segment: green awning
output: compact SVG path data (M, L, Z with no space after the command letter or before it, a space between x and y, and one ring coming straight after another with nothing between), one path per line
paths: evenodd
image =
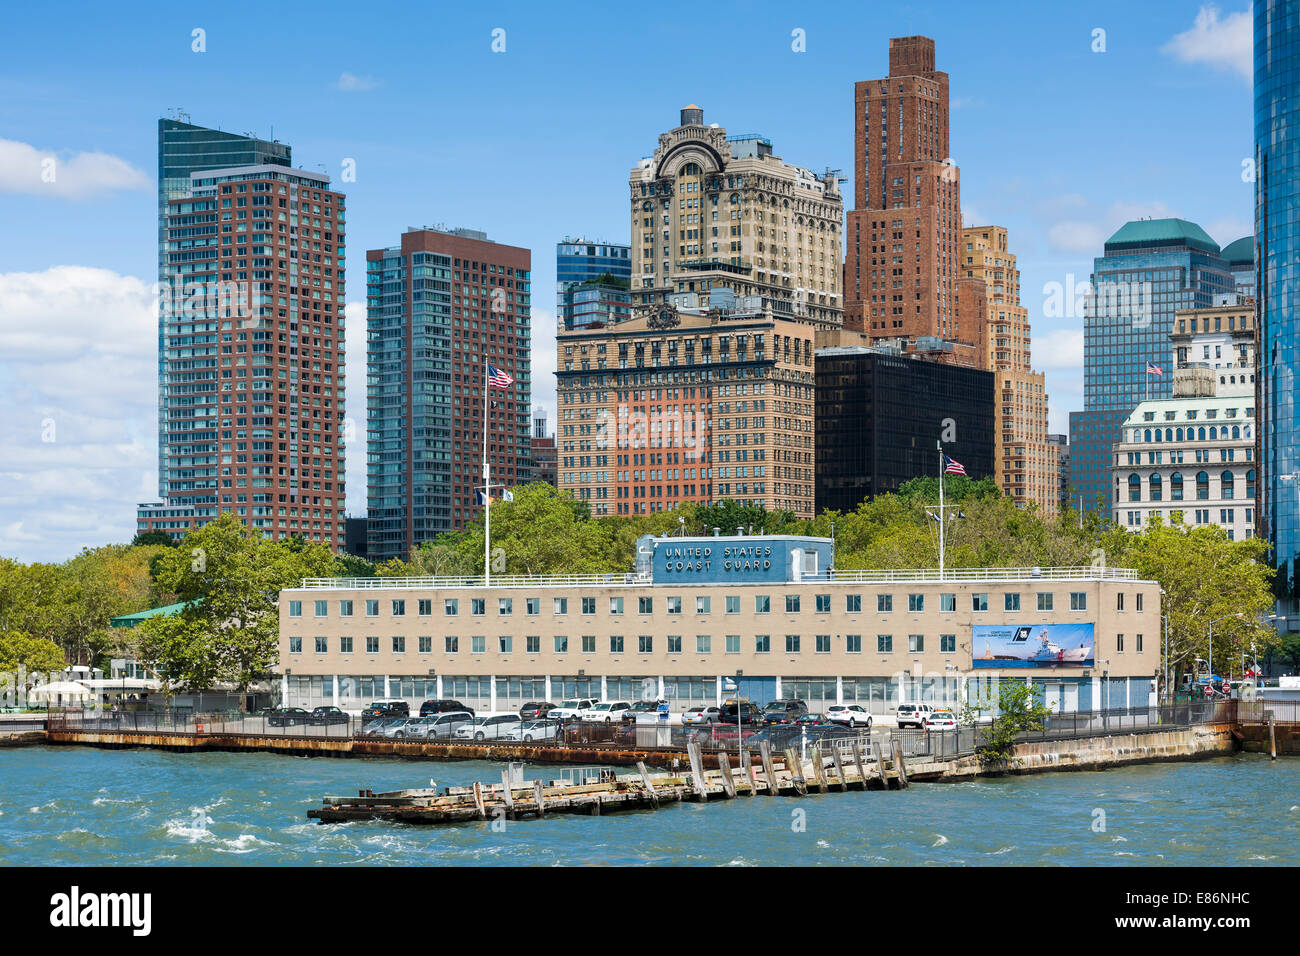
M180 613L186 607L188 602L181 602L156 608L135 612L131 614L123 615L112 618L110 623L112 627L132 627L136 626L145 620L159 615L170 616Z

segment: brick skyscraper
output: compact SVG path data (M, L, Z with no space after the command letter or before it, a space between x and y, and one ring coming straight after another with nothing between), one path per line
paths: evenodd
M855 209L848 212L845 240L845 328L867 333L872 340L936 338L952 343L951 360L959 364L984 366L978 343L985 323L983 303L959 310L959 249L961 227L959 171L949 158L949 85L947 73L936 71L934 40L917 36L890 39L888 77L855 83L854 111Z
M161 212L160 411L160 487L166 501L141 504L136 525L140 531L162 530L178 537L228 511L267 537L299 536L340 549L345 541L345 466L340 431L344 413L344 196L330 189L327 175L287 167L287 148L268 163L219 168L193 162L185 190L176 182L180 173L168 174ZM227 154L236 161L275 152L259 140Z

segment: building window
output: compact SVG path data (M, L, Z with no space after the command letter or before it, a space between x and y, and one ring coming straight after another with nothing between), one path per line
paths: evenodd
M339 600L339 615L342 617L351 617L353 614L353 600Z
M525 637L526 653L531 654L540 654L540 635L529 635Z
M1139 654L1143 652L1143 635L1139 633L1135 635L1135 652Z
M848 594L846 597L846 613L861 613L861 594Z
M917 634L909 634L908 641L909 653L923 653L924 649L924 639L923 635Z
M667 652L670 654L678 654L682 652L682 637L679 635L667 635Z
M1124 611L1124 592L1118 592L1116 596L1116 611Z
M421 616L430 616L432 613L432 599L418 599L418 614Z
M611 597L609 600L609 613L616 616L624 613L624 597Z
M377 617L379 613L379 601L376 599L366 600L366 617Z
M289 601L289 617L301 617L302 611L302 601Z
M624 637L621 635L611 635L609 639L610 651L611 654L620 654L624 653Z
M785 595L785 608L787 613L798 613L800 610L800 599L799 595Z
M1116 649L1117 653L1122 653L1124 650L1124 635L1121 633L1116 635Z
M815 635L815 653L829 653L831 649L831 639L830 635Z
M755 653L770 653L770 635L755 635Z
M892 612L893 607L892 602L892 594L877 594L877 609L879 613L885 613Z
M827 595L816 595L816 613L829 613L831 609L831 597L828 593Z
M740 635L726 635L725 640L725 653L730 654L740 654L741 639Z
M972 611L977 612L986 612L988 609L988 593L976 593L972 595Z
M740 611L740 596L727 596L725 599L725 612L728 614L738 614Z
M458 652L458 636L445 636L444 641L444 652L450 654Z
M1052 592L1037 592L1037 611L1050 611L1054 610L1054 596Z
M432 636L420 636L417 638L418 644L418 652L421 654L432 654Z
M513 637L510 635L499 635L498 641L500 654L511 654L513 645Z
M458 599L448 598L450 599L444 599L444 616L456 616L458 613Z
M680 596L668 596L666 599L667 613L671 615L679 615L682 611L682 600Z
M340 649L340 653L345 654L349 654L353 653L353 637L349 636L343 636L339 638Z
M638 652L642 654L649 654L653 652L653 637L650 635L638 635Z
M924 612L924 594L909 594L908 598L909 608L909 612Z
M327 653L327 638L322 636L317 636L314 640L315 652L318 654L322 654Z
M1086 592L1070 592L1070 610L1075 611L1085 611L1087 608Z
M846 653L861 653L862 645L861 635L857 634L849 634L845 636L845 649Z
M1143 611L1143 595L1140 591L1135 594L1135 610L1139 612Z
M800 635L795 635L787 634L785 637L785 653L795 654L800 652Z
M314 615L317 617L326 617L328 612L327 613L328 600L318 600L314 602Z
M471 598L471 612L472 616L484 616L486 612L485 609L485 599L481 598Z
M404 636L392 636L392 653L397 654L404 653L406 648Z
M755 595L755 614L765 614L770 612L770 596L766 595Z
M540 598L530 598L525 598L526 610L526 615L540 615Z
M301 653L302 649L302 638L299 636L291 636L289 639L289 649L290 653L297 654Z
M711 613L711 599L707 596L696 596L696 615L707 615Z
M366 653L371 654L377 654L379 651L379 640L378 636L366 636Z
M638 603L639 613L643 615L648 615L653 613L653 597L642 596L638 598Z
M956 653L956 634L940 634L940 649L941 653Z
M391 603L392 617L401 617L405 615L405 599L394 599Z
M568 639L566 635L554 635L553 642L554 652L557 654L563 654L568 652Z
M557 616L567 615L567 605L568 599L565 597L557 597L553 599L553 614Z
M1017 592L1006 592L1004 595L1004 611L1017 611L1021 610L1021 595Z
M710 635L697 635L696 640L696 653L701 654L707 654L711 653L711 639Z
M585 616L591 616L596 614L596 599L593 597L583 597L581 600L581 613Z
M511 598L498 598L498 612L499 616L507 616L512 615L513 604Z
M877 642L878 652L883 653L892 653L892 635L877 635Z
M955 593L940 593L940 612L955 612Z
M593 654L596 650L596 635L582 635L581 642L582 653L587 654Z

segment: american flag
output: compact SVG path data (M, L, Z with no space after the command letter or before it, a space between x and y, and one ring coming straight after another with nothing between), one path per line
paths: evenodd
M1163 376L1163 371L1162 367L1151 362L1146 362L1146 374L1150 375Z
M966 476L966 471L963 465L945 454L944 457L944 473Z
M491 365L488 365L488 385L491 387L506 388L513 384L514 380L509 374Z

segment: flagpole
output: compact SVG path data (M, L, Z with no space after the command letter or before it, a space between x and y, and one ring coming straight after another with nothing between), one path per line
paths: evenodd
M483 371L483 387L484 401L483 424L483 449L482 468L484 483L485 534L484 547L484 586L490 585L490 468L488 458L488 396L490 390L488 364L485 357Z
M936 442L939 453L939 548L939 578L942 582L944 575L944 554L945 542L944 535L945 531L944 510L944 456L941 442Z

